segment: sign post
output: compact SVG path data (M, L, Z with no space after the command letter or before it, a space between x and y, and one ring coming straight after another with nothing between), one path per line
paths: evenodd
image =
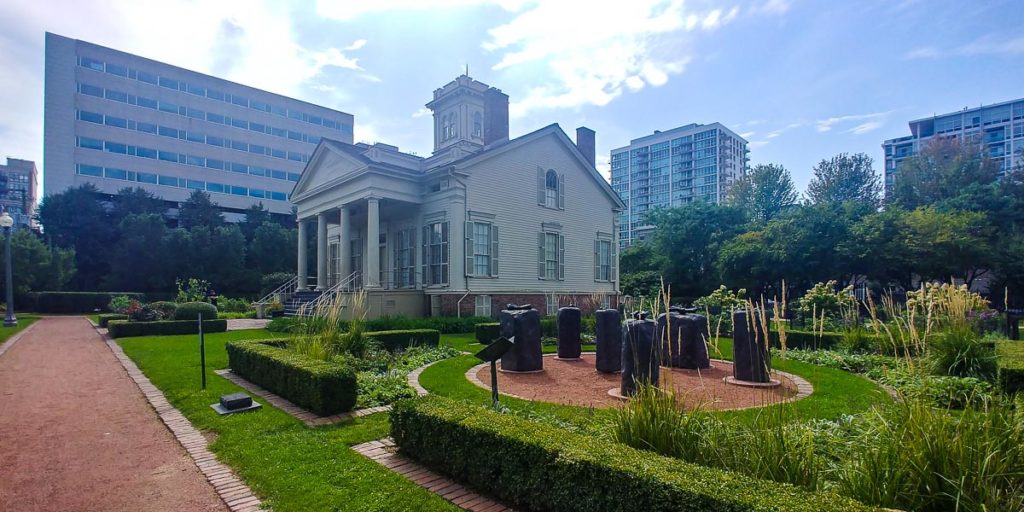
M200 312L198 316L198 327L200 346L201 371L202 389L205 390L206 388L205 355L205 344L203 328L203 322L202 313Z
M497 360L501 358L505 353L513 347L514 343L514 336L512 339L500 337L474 355L481 360L490 363L491 375L491 384L492 406L497 407L499 403L499 397L497 385Z

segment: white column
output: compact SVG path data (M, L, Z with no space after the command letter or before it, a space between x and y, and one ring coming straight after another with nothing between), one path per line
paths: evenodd
M364 267L365 271L364 282L366 287L379 287L379 281L379 202L378 198L370 197L367 204L367 249L364 259Z
M306 289L307 283L307 247L308 243L307 232L307 228L305 219L298 220L297 267L297 289L301 291Z
M340 207L340 238L339 249L340 269L339 271L341 279L345 279L352 272L351 265L351 234L350 217L347 205Z
M326 213L320 213L317 217L317 289L324 290L328 288L329 267L328 262L328 239L327 231L328 221Z

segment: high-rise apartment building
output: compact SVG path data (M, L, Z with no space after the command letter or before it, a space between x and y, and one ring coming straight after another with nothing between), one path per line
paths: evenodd
M912 135L883 141L885 165L884 170L886 191L898 177L900 161L916 154L930 141L938 137L955 137L981 144L989 157L999 164L1000 174L1024 164L1024 98L975 108L966 108L961 111L915 120L908 122Z
M6 165L0 165L0 208L7 212L13 217L16 226L34 227L33 218L38 197L38 172L35 162L27 160L16 159L8 157Z
M629 146L611 150L611 185L626 205L626 209L620 214L618 239L621 247L627 247L635 241L644 239L654 227L648 220L648 214L659 208L679 206L692 201L699 200L717 203L723 200L729 185L745 173L748 160L747 141L719 123L703 124L694 123L665 131L656 131L651 135L632 140Z
M47 33L45 54L44 193L50 195L88 182L110 196L127 187L142 187L168 202L171 209L196 190L205 190L227 212L238 213L260 201L273 213L290 214L292 206L287 197L321 137L352 143L352 115L79 40Z

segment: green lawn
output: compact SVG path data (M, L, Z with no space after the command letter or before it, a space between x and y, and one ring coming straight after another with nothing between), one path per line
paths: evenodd
M11 327L5 327L0 324L0 345L2 345L15 334L23 330L40 318L34 315L17 315L18 325Z
M878 386L863 377L844 371L773 357L773 368L799 375L809 381L814 387L814 392L811 396L793 403L776 406L789 408L794 418L809 419L813 418L834 419L846 414L853 414L865 411L873 405L889 401L890 397ZM436 363L421 374L420 383L431 392L484 404L490 403L490 393L467 381L464 376L466 370L481 362L472 356L464 356ZM502 396L502 404L514 410L521 410L529 414L543 413L577 425L585 429L592 426L594 418L607 418L611 411L545 403L531 402ZM463 350L474 351L483 345L473 343L472 335L448 335L443 337L443 342ZM713 358L732 360L731 339L722 339L718 345L718 352L711 353ZM741 411L727 411L718 414L743 420L751 420L764 409L750 409ZM545 352L552 352L555 347L545 347Z
M220 460L230 465L265 502L276 511L350 510L354 511L431 510L459 510L446 501L350 450L349 446L383 437L388 434L387 414L377 414L338 425L310 428L277 409L266 405L257 412L220 417L209 407L222 394L243 390L213 373L214 369L227 367L227 358L224 346L226 340L280 336L263 330L211 334L206 336L208 389L201 391L197 335L130 338L118 340L126 352L168 398L198 429L217 434L210 447Z

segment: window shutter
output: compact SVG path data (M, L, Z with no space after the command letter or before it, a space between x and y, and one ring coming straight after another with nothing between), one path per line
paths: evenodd
M546 275L545 254L545 233L541 231L538 235L538 279L545 279Z
M565 261L564 236L559 234L558 237L558 280L565 280Z
M617 276L618 250L618 243L614 240L609 242L610 262L610 273L609 278L611 282L618 282Z
M465 222L465 241L464 245L465 251L464 255L466 264L465 275L472 276L475 274L474 263L474 222Z
M491 256L490 254L491 262L490 274L493 278L498 276L498 268L499 256L498 247L499 249L498 240L498 227L492 223L490 228L491 240Z
M429 226L424 226L423 231L422 248L421 255L422 253L421 269L422 283L425 285L431 285L428 264L429 260L428 255L428 244L430 239L429 232Z
M594 281L601 281L601 275L600 271L601 267L600 256L600 240L594 240Z
M537 169L537 182L538 204L542 206L546 205L545 196L545 170L539 167Z
M563 174L558 174L557 206L560 210L565 208L564 203L565 176L564 174Z

